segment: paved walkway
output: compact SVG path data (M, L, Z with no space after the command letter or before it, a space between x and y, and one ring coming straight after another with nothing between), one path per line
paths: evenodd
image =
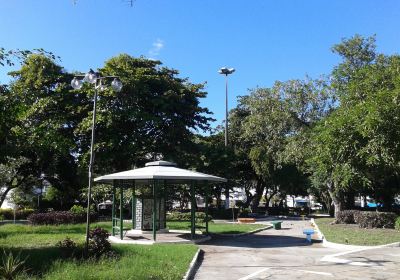
M214 239L200 246L205 253L204 258L195 276L196 280L221 279L235 279L239 280L260 279L316 279L320 280L329 279L399 279L400 271L400 247L379 249L372 249L364 251L353 252L350 250L326 248L320 243L309 244L305 242L305 237L302 233L303 228L311 228L310 221L292 221L283 221L281 230L277 231L272 229L255 234L236 238L222 238Z

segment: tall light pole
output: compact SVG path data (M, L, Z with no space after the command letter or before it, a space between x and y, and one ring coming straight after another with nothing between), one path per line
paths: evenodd
M226 107L225 114L225 146L229 145L228 144L228 75L229 75L235 72L235 69L233 68L222 67L218 72L223 75L225 75L225 103Z
M225 75L225 108L225 147L229 146L228 145L228 75L229 75L235 72L235 70L236 69L232 68L223 67L217 72L223 75ZM229 207L229 188L227 187L225 191L225 208L228 209Z
M113 79L111 86L114 91L119 92L122 88L122 84L118 77L114 76L100 76L100 74L90 69L90 71L84 75L76 75L71 82L71 86L75 89L81 89L84 83L88 83L94 85L95 92L93 100L92 130L91 135L90 158L89 166L88 171L88 186L87 209L87 215L86 234L85 251L86 257L88 254L89 235L90 223L90 211L91 193L92 183L93 185L92 175L94 160L94 149L95 135L96 113L97 101L98 95L98 91L103 91L108 87L102 83L107 79ZM83 77L82 81L76 77Z

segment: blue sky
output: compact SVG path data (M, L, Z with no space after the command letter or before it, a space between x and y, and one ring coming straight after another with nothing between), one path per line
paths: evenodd
M127 53L134 56L142 55L161 60L165 65L179 70L181 75L196 83L207 82L208 97L200 103L214 112L219 124L224 118L224 78L216 72L223 66L235 67L237 71L230 77L230 108L236 105L236 96L247 94L247 89L259 86L271 86L275 80L302 78L306 75L313 77L328 73L338 61L338 57L331 53L330 47L344 37L349 37L357 33L365 36L377 34L378 51L388 54L398 53L400 46L400 1L337 0L333 1L311 0L136 0L131 8L127 0L76 0L75 6L72 0L0 0L0 46L10 49L22 49L43 48L61 56L63 66L68 70L86 71L90 68L101 67L105 60L120 53ZM0 68L0 82L8 81L5 73L11 69Z

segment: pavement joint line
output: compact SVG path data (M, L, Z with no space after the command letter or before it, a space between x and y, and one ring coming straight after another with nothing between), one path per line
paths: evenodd
M305 270L296 270L298 271L308 273L320 275L331 276L333 277L333 274L332 273L324 272L315 271Z
M327 255L321 258L321 261L326 262L330 262L346 264L357 266L372 266L377 265L373 263L375 262L364 262L366 263L361 262L353 261L342 258L338 258L338 257L350 254L374 249L378 249L392 246L397 244L398 242L394 243L375 246L366 246L363 248L348 251L336 253L335 254Z
M255 276L265 271L271 269L269 268L264 268L262 269L257 271L244 277L237 279L240 280L246 280L250 279Z

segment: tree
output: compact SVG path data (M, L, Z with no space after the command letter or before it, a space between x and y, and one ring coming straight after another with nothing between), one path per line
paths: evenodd
M0 206L1 206L11 191L17 188L21 188L21 189L29 187L33 183L35 183L35 179L31 175L25 175L30 173L25 169L29 169L29 160L25 158L21 157L19 158L8 158L6 163L0 163Z
M15 79L0 95L1 108L0 113L5 118L0 121L0 142L8 145L5 153L0 152L0 163L6 164L7 157L17 158L22 157L29 160L29 170L20 176L30 175L39 182L45 179L51 186L53 198L59 202L58 207L67 208L80 198L79 190L87 184L85 180L89 153L93 98L93 87L86 85L80 90L73 90L70 85L73 75L68 73L49 56L38 54L30 54L23 62L21 69L10 73ZM202 84L192 84L186 79L178 78L178 71L161 66L161 62L132 57L127 55L121 55L110 59L100 71L102 75L118 75L125 85L119 94L108 89L99 93L95 151L96 155L95 174L101 174L128 169L148 161L148 154L162 154L164 158L182 162L185 152L193 148L193 135L195 131L208 130L210 118L208 109L199 106L199 99L206 96Z
M399 111L398 107L399 67L399 56L386 56L375 53L374 37L365 39L358 36L344 41L335 47L344 57L344 62L334 69L333 76L333 84L338 94L340 102L338 109L317 125L314 131L312 150L312 155L308 161L315 186L327 190L335 205L336 212L353 206L355 193L370 194L389 208L395 193L399 191L399 179L398 174L399 152L396 148L399 144Z
M134 58L128 55L120 55L107 61L104 67L100 70L103 75L114 75L119 76L124 85L122 91L118 93L108 90L100 93L98 105L98 119L96 131L96 162L95 173L103 173L124 170L141 165L146 161L149 154L161 154L165 159L169 159L179 162L183 161L181 156L193 146L192 139L193 131L208 130L210 118L208 109L199 106L199 98L203 98L207 95L202 89L204 85L191 83L186 79L177 78L178 71L161 66L161 62L140 58ZM80 136L76 141L80 143L79 160L81 166L87 166L90 136L91 113L85 111L92 108L84 102L81 106L82 110L87 112L75 130L75 134ZM89 101L93 93L93 89L85 87L75 94L86 94Z
M253 198L256 207L265 189L267 204L278 193L284 193L289 190L302 193L305 187L306 180L298 169L296 162L292 161L288 155L299 149L300 141L291 141L297 139L302 132L308 130L320 119L324 117L333 105L332 97L324 80L314 80L308 79L304 81L298 80L292 80L285 82L276 82L272 88L258 88L250 92L249 96L240 97L238 106L231 115L241 120L233 121L232 132L236 137L234 141L235 149L239 147L247 154L255 174L256 187L256 194ZM285 179L292 177L291 184ZM301 189L295 190L295 186Z

